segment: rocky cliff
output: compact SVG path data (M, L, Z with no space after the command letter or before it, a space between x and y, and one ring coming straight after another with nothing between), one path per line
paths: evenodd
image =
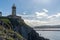
M43 37L39 36L39 34L35 32L36 31L32 29L34 28L32 28L26 24L25 24L24 20L20 17L0 17L0 40L50 40Z

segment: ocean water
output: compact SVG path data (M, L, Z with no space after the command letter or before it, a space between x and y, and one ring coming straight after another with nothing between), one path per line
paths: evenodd
M60 40L60 31L37 31L35 32L39 33L39 35L49 39L52 40Z

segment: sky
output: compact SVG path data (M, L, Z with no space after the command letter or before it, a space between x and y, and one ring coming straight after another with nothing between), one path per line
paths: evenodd
M17 8L16 11L17 9L17 14L18 16L22 16L23 20L24 18L25 23L26 23L31 26L35 26L48 25L60 25L60 0L0 0L0 11L1 11L3 16L6 16L11 14L12 9L11 8L13 4L15 4Z

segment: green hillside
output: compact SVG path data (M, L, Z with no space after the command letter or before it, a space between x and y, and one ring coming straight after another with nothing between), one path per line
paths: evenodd
M18 17L16 18L14 18L10 17L12 18L6 17L0 17L0 39L3 40L50 40L43 37L40 37L39 34L35 32L36 31L32 29L34 28L32 28L26 24L25 24L24 20Z
M2 26L0 26L0 36L2 39L2 40L6 39L4 40L12 40L19 39L20 40L24 38L18 33L13 31L14 30L6 29ZM14 35L15 35L15 36L14 37Z

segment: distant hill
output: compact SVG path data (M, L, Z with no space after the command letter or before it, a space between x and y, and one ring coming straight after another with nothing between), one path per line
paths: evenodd
M43 26L36 26L33 28L60 28L60 25L45 25Z
M23 19L17 16L15 17L10 16L6 17L0 17L0 40L50 40L43 37L40 37L38 33L34 32L36 31L32 29L34 28L32 28L26 24L25 23Z

